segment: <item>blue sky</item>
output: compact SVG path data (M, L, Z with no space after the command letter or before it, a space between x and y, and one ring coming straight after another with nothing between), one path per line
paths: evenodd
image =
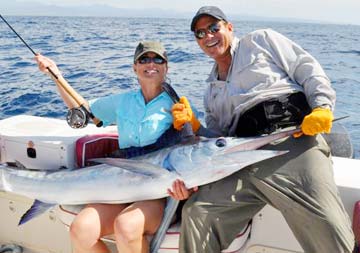
M104 12L110 8L131 9L140 10L143 16L147 11L152 17L157 10L160 14L166 11L173 12L180 16L187 17L191 17L196 11L200 7L204 5L216 5L222 8L225 13L243 17L251 16L275 18L295 19L347 24L356 24L360 25L360 17L359 13L360 7L360 0L207 0L181 0L179 1L169 0L91 0L15 0L9 1L5 0L1 0L2 12L3 15L43 15L52 14L50 9L59 8L75 8L80 11L82 7L88 11L92 10L92 15L96 15L96 9L101 5L106 8L102 9Z

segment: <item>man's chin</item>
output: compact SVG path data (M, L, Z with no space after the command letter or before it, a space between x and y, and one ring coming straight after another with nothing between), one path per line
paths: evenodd
M207 50L206 54L210 57L215 59L219 57L220 55L221 57L221 53L220 50L216 49L210 49L212 50Z

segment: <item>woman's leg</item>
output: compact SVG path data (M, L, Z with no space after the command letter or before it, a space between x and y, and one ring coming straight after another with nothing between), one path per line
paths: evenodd
M155 233L160 225L162 219L166 201L166 199L158 199L156 200L142 201L134 203L127 207L115 218L114 229L117 247L118 251L122 253L145 253L149 252L149 243L146 236L155 234Z
M101 237L106 235L113 234L113 227L114 221L116 217L129 204L90 204L83 209L76 217L72 223L70 227L70 237L72 242L73 248L73 253L105 253L110 252L106 246L100 239Z

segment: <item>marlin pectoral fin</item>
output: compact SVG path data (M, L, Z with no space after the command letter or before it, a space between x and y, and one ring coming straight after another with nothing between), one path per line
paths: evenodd
M97 162L114 166L127 170L134 173L137 173L149 176L161 176L165 174L170 173L167 170L159 166L146 162L140 160L136 160L117 158L99 158L95 159L91 159L91 161Z
M56 205L57 204L51 204L42 202L38 200L35 200L33 204L23 215L20 220L18 225L20 226L21 225L36 217L50 209Z

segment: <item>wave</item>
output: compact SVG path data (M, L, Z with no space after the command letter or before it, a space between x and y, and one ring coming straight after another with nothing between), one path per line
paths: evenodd
M336 52L339 52L337 53L346 54L354 54L360 56L360 50L349 50L345 51L341 50Z

